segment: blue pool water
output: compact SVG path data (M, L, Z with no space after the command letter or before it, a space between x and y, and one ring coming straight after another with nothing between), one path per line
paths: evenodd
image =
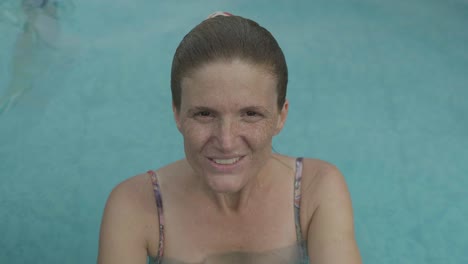
M213 11L223 10L254 19L273 33L284 50L290 70L289 90L290 112L285 129L274 141L274 148L279 152L294 156L316 157L336 164L345 175L353 199L357 240L365 263L468 263L468 91L468 0L397 0L231 1L80 0L62 12L57 47L51 48L42 42L35 46L34 58L27 64L37 70L27 78L32 87L14 106L0 114L0 263L91 263L96 261L100 220L107 194L119 182L133 175L162 166L183 156L182 141L172 119L169 82L171 60L177 45L186 32ZM2 0L0 7L0 95L7 90L13 77L13 56L23 17L17 1Z

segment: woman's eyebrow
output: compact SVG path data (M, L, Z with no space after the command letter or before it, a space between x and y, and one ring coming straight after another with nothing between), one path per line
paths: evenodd
M255 111L259 112L270 113L270 112L266 107L255 105L251 105L253 106L248 106L241 108L241 111ZM191 112L208 111L212 112L217 113L218 111L212 108L204 106L193 106L189 108L188 108L187 112Z
M271 111L267 108L263 106L257 105L249 105L251 106L247 106L240 109L240 112L252 111L262 113L266 115L267 115L271 114ZM206 111L210 112L214 114L218 114L220 112L216 110L216 109L205 106L192 106L187 109L186 113L191 114L199 112Z
M253 105L255 106L250 106L242 108L241 111L251 111L260 112L268 114L271 112L265 107L261 106L257 106Z
M187 112L191 113L196 112L204 111L208 111L216 113L217 111L211 108L204 106L193 106L189 108L188 108Z

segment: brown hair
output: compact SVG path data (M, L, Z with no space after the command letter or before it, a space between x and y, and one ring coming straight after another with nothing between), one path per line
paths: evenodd
M252 20L236 16L217 16L204 21L191 30L183 39L177 48L173 59L171 75L171 89L173 102L177 110L180 110L181 100L181 84L182 78L188 75L199 67L213 61L240 59L255 65L262 65L277 78L277 103L280 112L284 104L286 95L288 76L287 66L284 55L277 42L270 32Z

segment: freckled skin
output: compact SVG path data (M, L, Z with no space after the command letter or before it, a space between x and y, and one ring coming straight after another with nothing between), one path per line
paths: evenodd
M276 79L262 65L254 65L238 60L213 62L198 69L182 80L182 97L180 111L174 110L177 125L184 138L184 145L187 160L194 170L196 175L203 178L211 189L220 193L236 193L245 187L252 179L261 177L261 170L271 157L272 138L282 129L286 117L287 106L280 111L277 106ZM218 157L236 157L243 156L241 167L229 173L221 173L212 168L209 158Z
M202 263L206 264L251 263L341 263L356 264L361 263L354 235L351 201L344 179L337 168L323 161L304 158L302 163L295 158L271 152L272 138L282 130L288 111L288 101L278 110L277 102L276 81L269 68L237 59L212 61L192 69L181 81L181 104L174 108L174 114L178 129L183 135L186 158L167 165L155 172L138 175L122 183L114 189L107 202L101 228L98 263L147 263L147 254L167 264ZM156 197L162 197L162 204L155 206L154 187L149 176L156 175L160 193L156 192ZM300 187L300 211L295 210L295 198L299 198L295 186ZM232 157L235 162L230 165L219 165ZM295 184L296 175L302 178L300 184ZM215 163L213 159L225 159Z

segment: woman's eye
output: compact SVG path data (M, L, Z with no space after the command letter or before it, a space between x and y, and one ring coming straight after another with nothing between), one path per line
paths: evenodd
M250 117L254 117L258 115L256 112L252 111L248 111L247 110L246 115Z
M253 122L259 121L262 117L263 116L259 113L254 111L246 111L244 117L245 115L246 121Z
M212 114L208 111L201 111L197 113L196 112L195 116L204 117L210 117L211 115Z

